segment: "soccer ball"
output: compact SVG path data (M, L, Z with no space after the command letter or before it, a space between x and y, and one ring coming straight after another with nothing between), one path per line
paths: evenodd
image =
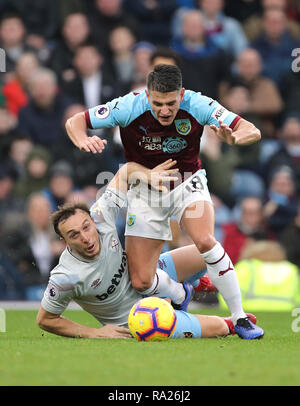
M139 300L132 308L128 317L128 325L132 335L139 341L160 341L169 339L175 330L177 319L175 311L171 305L166 300L155 297L149 297Z

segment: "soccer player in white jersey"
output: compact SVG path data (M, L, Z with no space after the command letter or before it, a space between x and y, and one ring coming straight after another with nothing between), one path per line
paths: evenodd
M148 76L146 91L139 94L134 92L78 114L67 120L66 127L69 137L78 148L86 152L101 153L107 142L96 136L88 137L87 128L96 129L119 126L126 159L139 163L151 169L169 157L177 161L181 179L163 199L156 190L149 193L148 188L142 184L129 190L126 231L126 244L131 280L134 288L147 295L160 288L164 281L158 281L156 275L157 262L164 242L171 239L170 218L173 216L192 239L206 263L208 274L227 304L232 315L236 330L240 337L245 339L263 337L263 330L248 320L242 306L240 290L232 261L214 235L214 210L207 185L207 181L199 157L200 141L204 125L209 126L221 140L231 145L248 145L260 140L261 136L260 131L253 124L221 106L218 102L210 98L182 87L182 77L178 67L169 65L157 65Z
M151 171L133 163L124 165L109 184L105 192L97 202L92 206L91 211L83 204L67 204L54 213L52 219L55 230L65 241L67 246L61 257L58 265L52 270L48 286L43 297L37 319L37 323L41 328L58 335L74 337L95 338L128 338L132 336L127 327L127 320L129 312L134 303L142 297L132 286L129 275L126 254L122 248L118 236L115 224L116 217L126 198L127 184L127 176L136 176L137 170L147 176L146 181L151 181L152 185L163 191L162 181L174 171L169 168L175 163L170 160ZM235 333L231 318L224 319L216 316L193 315L177 309L177 327L172 337L177 338L185 337L188 331L188 336L193 338L223 336ZM171 274L173 278L181 280L193 275L200 266L205 267L204 263L195 246L190 246L174 250L174 255L167 253L160 257L166 271L160 270L160 277L168 278L168 283L178 284L171 280L167 272ZM105 326L99 328L93 328L78 324L66 318L61 315L72 299L86 311L92 315ZM159 293L164 297L164 292Z

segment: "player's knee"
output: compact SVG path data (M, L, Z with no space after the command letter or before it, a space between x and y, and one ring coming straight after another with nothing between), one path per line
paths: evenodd
M207 234L202 236L198 236L195 242L195 244L200 252L203 253L204 253L210 250L214 247L217 242L215 238L212 234Z
M153 277L149 275L143 275L142 277L140 276L131 277L131 282L134 289L140 292L142 292L148 289L152 286L153 281Z

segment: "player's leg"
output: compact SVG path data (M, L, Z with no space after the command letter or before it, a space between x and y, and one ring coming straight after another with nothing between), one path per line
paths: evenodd
M177 248L161 255L159 260L162 260L168 256L171 256L176 272L178 282L179 281L184 281L193 276L197 278L201 278L207 271L205 262L196 246L193 244L183 247Z
M186 290L183 284L171 279L167 273L157 267L159 256L163 247L164 241L154 239L150 239L136 236L126 236L126 240L125 245L128 258L128 263L131 282L134 288L142 294L148 296L168 297L176 304L180 304L186 300Z
M125 241L125 248L128 258L128 263L131 281L134 288L139 291L143 291L150 288L152 285L157 266L158 259L164 244L164 241L136 236L126 236Z
M247 317L242 306L240 288L234 267L229 257L220 243L216 241L213 230L214 226L214 215L213 206L207 201L193 203L185 209L181 219L181 224L185 230L190 236L199 250L207 266L207 270L211 280L223 297L231 313L236 332L242 339L254 339L263 337L264 333L262 329L251 322Z
M181 247L161 254L159 258L158 267L168 273L168 274L173 280L181 282L188 282L193 286L195 291L208 292L216 292L217 290L211 281L207 273L206 265L197 248L193 243L192 245Z
M225 321L221 317L215 316L207 316L189 313L181 311L176 311L177 321L176 327L174 333L172 334L172 338L210 338L223 336L227 336L229 333L229 329Z
M241 295L239 285L233 265L230 259L219 242L217 242L214 236L214 210L212 204L206 201L202 201L193 203L184 210L181 220L181 224L185 231L190 235L199 251L206 264L208 273L212 282L217 288L227 304L230 310L235 324L239 318L245 318L246 316L243 310L241 302Z
M201 326L201 337L203 338L207 338L218 337L227 336L229 333L229 329L227 324L222 317L214 316L215 315L210 316L206 315L194 314Z

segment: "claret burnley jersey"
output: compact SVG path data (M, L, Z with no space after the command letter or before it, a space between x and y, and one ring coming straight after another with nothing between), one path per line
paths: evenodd
M101 252L97 259L88 261L78 257L66 247L60 258L59 263L51 272L48 285L41 303L42 307L50 313L61 314L66 308L72 299L103 324L109 323L113 324L126 325L129 312L133 304L142 297L133 288L130 282L126 253L122 248L116 229L115 222L120 208L124 203L126 196L114 189L107 189L101 197L91 208L91 214L95 221L98 229L101 246Z
M162 126L153 113L145 91L141 93L131 93L113 100L104 105L97 106L86 111L85 114L87 126L92 129L108 128L118 126L120 127L120 133L124 149L126 160L136 162L151 169L161 163L170 158L177 160L177 166L182 176L186 173L194 173L202 167L199 157L200 141L204 125L219 125L219 119L233 129L240 117L221 106L217 101L190 90L186 90L178 112L172 124L168 126Z

